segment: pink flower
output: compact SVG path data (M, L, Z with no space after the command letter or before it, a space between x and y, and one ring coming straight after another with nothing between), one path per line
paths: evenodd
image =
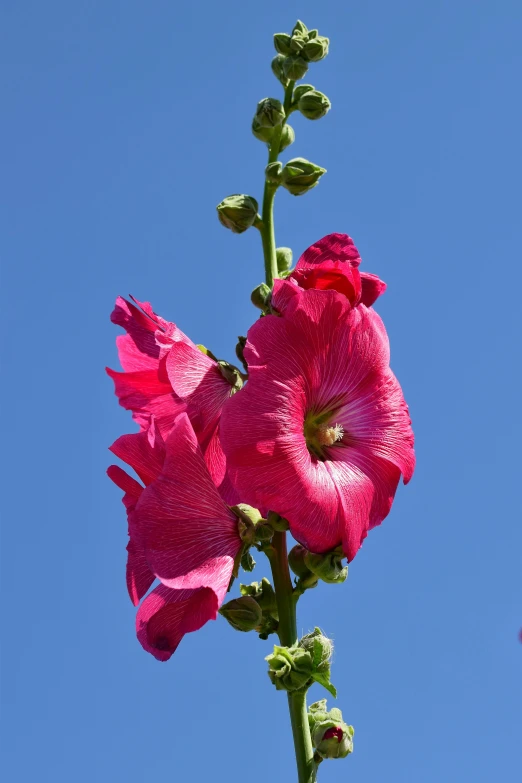
M232 371L220 370L221 364L198 348L177 326L155 314L150 304L133 300L135 304L118 297L110 320L126 329L127 334L117 337L118 353L124 372L106 371L115 382L115 390L121 405L130 410L142 430L147 430L152 415L162 437L166 439L179 412L187 411L205 455L210 472L228 502L235 505L238 499L227 475L226 464L219 437L219 421L223 403L235 392L234 381L242 382Z
M302 289L336 290L347 298L354 307L360 303L370 307L386 288L386 284L373 274L358 272L361 261L359 253L352 240L348 235L335 233L324 237L305 251L288 279L295 281ZM273 301L274 307L282 312L282 304L278 297L282 282L275 282Z
M227 402L222 417L222 439L230 474L244 502L278 512L288 520L293 537L314 553L328 551L341 543L348 558L353 559L369 529L381 522L389 512L401 473L407 483L414 470L413 432L400 386L389 367L389 344L382 321L376 313L362 304L353 308L346 297L334 291L306 290L298 296L291 296L295 283L285 280L280 289L287 302L284 318L267 314L250 329L244 354L249 366L249 380L244 389Z
M215 618L228 588L235 560L242 546L238 531L238 519L221 498L208 470L194 431L186 413L180 413L173 422L171 433L165 442L155 436L154 430L121 437L110 449L133 467L144 483L145 488L116 466L109 467L109 476L125 491L124 500L128 514L130 539L129 544L128 578L129 592L134 603L138 603L157 577L163 583L146 597L137 613L137 634L142 646L160 660L168 660L177 647L184 634L198 629L209 620Z

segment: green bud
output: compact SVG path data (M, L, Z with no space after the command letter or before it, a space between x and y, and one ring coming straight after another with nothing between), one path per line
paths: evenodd
M276 254L278 271L281 273L287 271L291 268L293 258L293 254L291 249L287 247L276 248Z
M265 523L256 525L255 532L255 537L257 542L264 543L271 541L273 536L274 532L272 528L269 524Z
M265 175L267 180L273 184L279 185L281 178L282 169L283 167L281 161L275 161L275 162L268 164L265 170Z
M282 103L278 100L273 98L265 98L258 103L256 111L255 118L258 122L260 126L267 128L272 128L281 124L286 117Z
M278 620L272 616L268 614L264 614L262 621L260 625L257 629L259 633L259 637L262 641L268 639L269 635L277 632L278 626Z
M278 54L272 59L271 65L272 71L276 77L285 88L288 84L289 79L285 76L283 66L285 59L285 54Z
M342 561L345 556L340 546L330 552L322 554L315 554L307 551L304 560L306 565L310 571L323 581L330 584L338 584L342 583L346 580L348 573L348 566L343 567Z
M290 40L290 46L291 54L300 54L304 47L306 43L306 38L301 36L297 35L292 37Z
M320 178L327 170L314 164L303 158L296 158L289 161L283 168L281 184L293 195L301 195L307 192L317 185Z
M317 36L305 44L302 50L302 54L303 58L310 62L317 62L323 59L327 56L329 48L329 38L322 36Z
M295 575L301 578L305 578L310 575L311 572L305 563L305 557L307 550L299 544L297 544L289 551L288 558L289 566Z
M285 55L289 55L291 52L290 44L291 40L291 36L285 33L275 33L274 36L274 46L276 50L280 54Z
M326 759L344 758L353 752L353 744L354 728L341 721L337 721L330 718L320 723L316 723L312 733L312 742L317 752L321 758Z
M253 198L244 194L234 194L224 199L217 207L218 216L220 221L225 227L238 234L242 233L252 226L257 218L258 214L258 202Z
M261 311L266 312L268 309L271 290L265 283L262 283L254 289L251 294L251 301L253 305L261 310Z
M262 622L262 611L255 599L250 596L244 596L229 601L220 608L219 612L229 623L235 630L246 632L254 630Z
M333 645L331 640L324 636L321 630L316 627L313 632L306 635L300 640L299 645L304 650L309 653L312 659L312 671L311 675L312 679L322 685L335 697L337 691L330 681L330 661L333 650Z
M301 20L297 20L297 21L292 31L292 36L299 36L306 37L309 32L306 26Z
M268 579L263 578L261 582L254 582L249 585L240 584L240 591L242 596L249 596L253 597L261 608L263 612L272 615L276 620L278 617L276 595L274 590Z
M293 95L293 102L296 104L302 96L308 92L315 90L314 86L307 84L302 84L297 86L294 90Z
M324 117L331 108L331 104L327 96L320 92L315 90L307 92L301 96L298 102L298 108L305 117L311 120L316 120Z
M316 29L311 29L313 30L309 30L308 33L307 38L309 41L317 37L318 33L318 30Z
M292 55L285 58L283 65L283 72L287 79L292 80L297 80L304 77L308 69L308 64L300 55Z
M244 355L244 349L246 345L247 338L243 336L238 336L238 342L235 349L236 356L243 366L245 372L248 372L248 366L245 360Z
M243 380L240 371L233 365L223 360L218 360L217 363L222 376L223 376L232 387L232 393L239 391L243 385Z
M295 133L293 129L289 124L285 124L281 137L280 146L280 152L284 151L284 150L294 142L295 138Z
M256 117L254 117L251 128L254 136L261 141L268 143L270 143L273 135L274 129L261 126L259 122Z
M312 658L309 653L296 645L289 647L281 647L276 645L274 648L274 653L266 657L269 667L268 673L271 680L277 690L295 691L307 687L310 681L313 667Z
M280 532L286 532L289 528L288 521L275 512L271 511L268 514L267 521L275 531Z
M311 704L308 710L308 720L311 733L317 723L326 720L329 716L327 708L327 699L322 699Z

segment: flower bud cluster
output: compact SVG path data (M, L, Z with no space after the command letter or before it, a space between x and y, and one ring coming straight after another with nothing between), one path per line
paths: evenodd
M309 63L321 61L328 53L329 39L319 35L317 29L309 30L299 19L290 34L278 33L274 34L274 44L277 54L272 63L272 71L285 87L289 81L294 81L303 78L307 71Z
M323 699L310 705L308 715L309 727L313 745L320 759L344 758L353 752L353 744L354 728L343 721L341 710L334 708L327 712L327 700Z
M305 588L314 586L319 579L329 584L340 584L346 580L348 573L348 566L343 566L343 560L345 556L341 547L337 547L329 552L317 554L308 551L303 546L298 544L292 548L289 554L289 564L291 569L299 578Z
M306 635L297 643L289 647L274 646L274 653L269 655L266 659L269 665L268 675L277 690L294 691L309 687L315 681L324 686L332 695L336 696L336 691L330 680L330 662L333 650L333 645L330 639L324 636L319 628L315 628L313 632Z

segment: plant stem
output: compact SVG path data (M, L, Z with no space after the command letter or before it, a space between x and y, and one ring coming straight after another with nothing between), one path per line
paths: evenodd
M283 646L290 646L298 641L296 614L296 603L293 596L293 588L288 563L286 540L286 532L275 532L270 546L266 550L271 566L278 609L279 619L278 633L280 641ZM316 765L313 758L313 751L308 723L306 700L306 690L287 693L296 757L299 783L316 783Z
M261 233L263 248L266 284L271 288L274 280L278 277L273 209L274 202L277 186L265 180L262 208L262 223L258 227ZM283 123L275 128L269 148L268 164L277 161L279 154L282 134L286 119ZM295 81L291 81L285 90L284 105L286 116L289 117Z

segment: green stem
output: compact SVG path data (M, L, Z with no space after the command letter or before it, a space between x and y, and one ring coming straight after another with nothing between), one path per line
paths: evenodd
M256 225L260 231L262 239L265 268L266 283L271 289L274 279L278 278L273 208L277 186L265 180L262 208L261 225ZM286 122L276 127L269 147L268 164L272 163L278 160L283 129ZM289 117L295 81L291 81L285 90L284 105L286 116Z
M286 540L286 532L275 532L270 546L266 550L271 566L278 609L279 619L278 633L281 644L289 647L298 641L296 613L296 601L294 600L292 583L288 563ZM306 700L306 691L288 692L288 700L296 757L299 783L316 783L316 765L313 758L313 751L308 723Z

